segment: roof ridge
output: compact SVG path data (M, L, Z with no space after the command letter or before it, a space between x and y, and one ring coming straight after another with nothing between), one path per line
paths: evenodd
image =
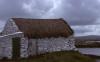
M63 20L63 18L10 18L13 19L28 19L39 20Z

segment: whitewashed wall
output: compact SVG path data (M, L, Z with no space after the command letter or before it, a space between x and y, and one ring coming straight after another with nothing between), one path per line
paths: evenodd
M71 38L68 38L61 37L57 38L51 38L37 39L32 39L28 42L31 42L30 49L29 47L30 53L29 51L30 55L34 55L43 53L48 52L59 51L63 51L68 50L66 51L70 50L74 50L75 48L75 43L74 45L75 41Z
M0 37L0 58L6 57L10 59L12 56L12 52L11 54L12 48L12 44L11 46L12 42L10 38L11 37L4 36L6 37Z
M28 50L29 56L37 55L36 54L36 49L37 51L36 47L37 49L36 41L37 43L36 39L29 39L29 43L28 48L29 46Z
M0 58L7 57L9 59L11 59L13 54L12 53L12 38L19 37L21 38L20 48L21 46L20 51L20 55L21 53L20 57L24 58L28 57L28 49L27 51L28 47L28 41L26 37L25 39L23 33L19 32L16 33L2 36L0 36Z
M4 28L0 37L0 55L1 59L3 57L8 57L9 59L12 58L12 38L16 37L20 37L21 39L21 45L20 43L21 47L20 45L21 48L20 53L22 54L19 56L23 57L27 57L28 55L28 49L27 51L28 47L28 39L26 38L24 38L24 36L22 32L20 32L20 31L15 23L12 19L9 19L6 24Z
M20 46L21 48L20 55L21 53L20 57L23 58L27 58L28 56L28 39L23 37L21 39L21 46Z
M66 38L61 37L57 38L48 38L36 39L32 39L24 38L24 34L23 33L19 33L20 31L12 19L10 19L6 24L3 31L2 32L2 36L0 36L0 58L4 57L8 57L10 60L12 57L12 38L16 37L20 37L21 39L21 45L20 43L21 47L21 52L20 50L21 55L19 56L24 57L28 57L28 55L33 55L31 56L35 55L47 52L59 51L66 50L71 50L75 49L75 46L74 41L72 37Z
M9 19L6 24L3 30L1 35L6 35L11 34L16 32L20 32L20 31L15 23L12 19Z

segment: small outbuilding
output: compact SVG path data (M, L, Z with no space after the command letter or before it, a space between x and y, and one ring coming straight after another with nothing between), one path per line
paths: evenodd
M73 37L74 33L73 31L66 21L62 19L36 19L20 18L12 18L8 20L2 32L1 31L0 42L0 58L6 57L10 59L15 58L27 58L27 57L36 55L43 54L47 52L61 51L70 50L74 50L75 48L75 44L74 44L75 42Z

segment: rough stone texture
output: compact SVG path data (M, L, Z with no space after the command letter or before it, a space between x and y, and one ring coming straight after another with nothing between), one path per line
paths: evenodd
M11 59L13 54L12 53L12 47L13 49L12 44L12 38L19 37L21 38L20 47L20 57L22 58L26 58L26 57L35 55L42 54L46 52L60 51L65 50L74 50L75 48L75 43L73 42L75 42L73 38L73 36L72 36L68 38L61 37L55 38L49 38L35 39L29 39L26 37L23 36L25 35L21 32L20 31L17 26L12 19L8 21L3 31L2 30L2 35L0 37L0 58L7 57L9 59Z
M20 43L21 47L20 45L21 48L20 53L21 51L21 56L24 57L27 57L27 47L28 43L27 42L23 37L24 37L23 34L24 33L14 33L16 34L11 34L3 36L0 36L0 47L1 45L0 50L0 57L3 57L1 58L6 57L10 59L12 58L12 38L19 37L21 38L21 45ZM25 40L25 41L24 42L24 40ZM23 55L24 55L25 56L23 56Z
M43 53L57 51L61 51L70 50L74 50L75 48L75 44L74 46L75 41L73 39L69 38L66 38L61 37L57 38L51 38L37 39L32 39L29 41L31 44L29 50L30 50L29 54L30 52L30 55L42 54Z
M11 55L12 47L11 45L12 43L10 39L10 37L0 37L0 47L1 45L0 50L0 58L6 57L11 58L12 54Z
M27 51L28 47L28 39L26 38L24 38L24 34L22 32L18 32L20 31L16 25L11 18L6 24L3 31L2 32L1 36L0 37L0 58L7 57L9 59L13 58L12 57L12 38L19 37L21 38L21 41L20 48L21 46L20 50L21 48L20 53L22 55L19 55L23 58L28 56L28 49Z
M1 34L2 35L6 35L17 32L21 32L20 31L15 23L11 18L10 20L8 20Z
M29 43L28 47L30 48L28 48L29 56L31 56L36 55L36 50L37 46L36 43L36 39L29 39Z
M28 56L28 39L26 38L21 38L21 53L20 57L25 58L29 57Z

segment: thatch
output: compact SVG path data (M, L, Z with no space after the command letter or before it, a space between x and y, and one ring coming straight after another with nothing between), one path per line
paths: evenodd
M67 37L73 34L73 32L69 25L62 19L32 19L18 18L12 18L15 22L18 27L19 27L20 31L24 32L25 36L27 36L29 38L37 38L52 37Z

